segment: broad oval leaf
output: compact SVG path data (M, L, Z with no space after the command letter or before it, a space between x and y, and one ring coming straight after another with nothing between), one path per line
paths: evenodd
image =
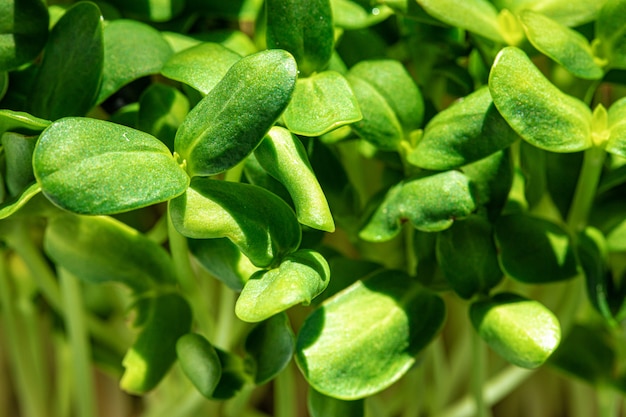
M478 301L471 304L469 313L473 325L483 340L495 351L512 364L525 368L535 368L543 364L555 350L558 346L561 338L561 333L559 321L551 311L537 301L527 299L513 293L500 293L489 299Z
M364 400L347 401L338 399L324 395L309 387L307 399L307 406L311 417L364 417L365 413Z
M125 369L120 382L120 386L124 391L134 394L142 394L155 388L166 374L176 359L176 342L180 337L189 332L192 321L192 312L186 300L176 293L165 293L140 301L149 304L147 316L136 340L123 358L122 364Z
M54 203L62 208L81 214L112 214L139 208L166 201L184 192L189 183L189 178L163 143L149 134L109 122L87 118L64 118L54 123L42 133L34 151L33 162L35 176L46 196Z
M423 133L422 137L414 148L407 156L409 162L422 168L434 170L444 170L457 168L488 156L507 147L520 137L516 134L502 117L493 104L489 90L485 88L481 88L468 96L439 113L430 120Z
M554 152L577 152L588 148L592 145L591 132L591 111L583 102L562 92L544 77L523 51L515 47L506 47L497 56L489 76L489 88L495 105L504 118L520 136L534 146Z
M525 214L512 214L500 218L495 225L495 237L499 252L499 257L502 269L509 276L517 280L528 283L544 283L565 280L575 277L579 272L576 256L570 237L565 229L554 223L547 220Z
M195 333L187 333L179 338L176 343L176 352L179 363L183 371L199 392L208 399L212 398L213 393L218 385L222 375L221 363L216 350L202 335Z
M295 205L296 213L299 222L310 227L329 232L333 232L335 228L334 222L324 194L317 180L309 162L306 150L300 141L286 129L279 127L274 127L254 151L256 157L261 166L273 177L280 181L288 190Z
M104 29L104 62L102 84L96 103L100 104L119 89L130 82L144 76L159 73L165 63L173 53L169 45L157 30L146 24L137 21L122 19L118 19L108 23Z
M194 88L204 94L208 94L226 74L233 64L241 59L240 55L225 47L220 44L215 43L205 42L183 50L171 56L162 68L161 73L165 76L171 79L182 82Z
M53 120L66 116L83 116L94 106L99 90L102 77L104 54L102 18L100 10L94 3L82 1L69 8L54 26L50 34L43 59L32 88L32 94L29 100L30 111L37 116Z
M541 14L527 9L519 15L528 38L535 48L555 61L576 76L585 79L599 79L603 77L604 73L603 69L597 64L588 40L578 32L563 25Z
M288 365L292 358L295 348L295 337L289 321L288 317L284 312L273 316L255 326L246 338L244 345L247 356L253 368L254 382L258 385L264 384L272 379L277 375Z
M45 3L39 0L6 0L0 6L0 72L14 69L35 59L46 44L49 26L49 14Z
M65 268L82 280L94 283L113 281L123 283L138 293L146 292L160 285L169 285L175 282L175 273L170 257L162 247L134 229L110 217L96 216L81 216L65 213L53 217L49 222L44 235L44 247L46 252L55 263Z
M334 34L330 0L267 0L266 5L267 17L266 40L269 48L279 48L289 51L295 58L301 72L306 75L325 69L332 55L334 42Z
M265 271L260 271L254 274L246 283L236 303L235 312L240 319L247 322L259 322L299 304L309 305L311 300L324 291L329 282L330 274L329 266L323 256L314 251L304 249L285 256L278 267Z
M305 78L298 78L291 102L287 107L283 116L286 127L295 134L306 136L319 136L344 125L359 121L362 117L357 100L348 83L342 75L334 71L324 71Z
M608 60L608 65L613 68L626 69L626 28L623 17L626 15L626 1L622 0L606 0L602 8L595 23L595 31L603 57Z
M282 257L296 250L301 240L301 229L293 210L281 199L268 191L253 185L202 178L194 178L189 188L183 195L170 201L170 213L173 224L180 233L187 237L202 239L227 237L236 244L252 263L259 267L265 267L279 263Z
M186 162L188 171L191 176L208 176L222 172L236 165L254 150L288 104L296 83L297 69L294 59L288 52L280 50L268 50L245 57L235 63L220 82L194 107L178 130L175 140L175 149Z
M441 298L432 292L423 289L402 272L386 270L364 281L359 281L326 301L306 319L297 337L296 352L297 363L310 385L322 394L342 400L356 400L376 393L395 383L415 362L415 356L435 337L443 323L445 315L445 307Z
M387 193L383 201L369 219L358 235L363 239L375 242L390 240L400 231L402 222L408 220L418 230L430 232L444 230L451 226L454 220L468 216L476 207L469 179L459 171L448 171L442 173L420 178L406 180L391 188Z

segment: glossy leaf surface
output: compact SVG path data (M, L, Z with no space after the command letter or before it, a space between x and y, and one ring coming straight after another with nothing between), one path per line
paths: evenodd
M409 162L424 169L441 170L452 169L479 160L507 147L519 138L503 118L495 107L488 89L482 88L437 114L428 124L425 129L422 137L407 157Z
M495 351L512 364L525 368L535 368L542 365L554 351L558 347L561 337L560 325L553 313L537 301L527 299L515 294L507 293L500 293L490 299L476 302L470 305L470 317L473 325L483 340Z
M437 334L444 320L445 308L442 300L435 294L422 289L403 273L392 271L384 271L364 281L360 281L326 301L307 318L297 337L296 354L297 363L310 385L322 394L344 400L353 400L366 397L382 390L395 382L415 363L415 357ZM368 314L354 314L355 311L366 311Z
M305 78L298 78L292 99L285 111L283 116L286 127L295 134L306 136L319 136L339 127L360 120L362 117L357 100L345 78L335 71L324 71Z
M553 152L576 152L589 148L591 144L591 111L583 102L562 92L547 80L529 59L523 51L514 47L507 47L499 53L489 75L489 87L495 106L515 131L524 139L535 146Z
M287 106L295 86L297 71L296 63L290 54L281 50L270 50L257 53L244 58L235 63L224 77L203 100L194 107L178 130L175 140L175 149L186 162L188 171L191 176L207 176L222 172L234 166L251 153Z
M143 207L168 200L184 192L189 183L189 178L181 168L165 145L149 134L109 122L86 118L64 118L54 123L42 133L35 149L33 163L35 175L45 195L58 206L80 214L112 214Z
M495 225L495 237L499 252L501 266L506 274L517 280L528 283L544 283L565 280L575 277L579 271L574 249L567 231L555 223L539 218L524 214L514 214L501 217Z
M328 286L330 275L330 271L327 263L323 256L311 250L304 249L285 256L278 267L265 271L260 271L254 274L246 283L236 303L235 312L240 319L247 322L259 322L299 304L307 305Z
M247 184L200 178L196 178L192 181L189 189L181 196L170 201L170 211L173 223L177 230L185 236L198 239L203 239L227 237L236 244L252 263L259 267L267 267L289 253L297 249L301 238L301 230L293 211L283 200L262 188Z
M187 333L179 338L176 343L176 351L179 363L183 371L199 392L207 398L212 398L213 393L218 385L222 375L221 363L218 355L215 349L208 340L201 335L196 333Z
M440 174L404 181L390 189L383 200L360 233L362 239L370 241L383 241L391 239L400 231L402 222L408 220L418 230L431 232L443 230L451 226L455 219L463 218L470 214L476 207L469 179L458 171L449 171Z
M310 165L306 151L300 140L285 129L280 127L274 127L254 151L256 157L261 166L273 177L280 181L288 190L295 205L296 214L299 222L310 227L330 232L334 231L335 227L334 222L323 192Z
M11 70L31 61L40 53L46 43L48 32L49 17L46 5L38 0L6 0L0 6L0 71Z

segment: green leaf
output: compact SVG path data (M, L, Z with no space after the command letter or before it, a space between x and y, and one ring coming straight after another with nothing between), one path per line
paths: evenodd
M312 305L318 305L327 299L351 285L359 279L364 279L373 273L381 270L382 266L376 263L360 259L351 259L338 256L340 257L333 257L328 259L330 270L331 279L327 288L317 297L313 301Z
M288 190L294 202L297 216L299 222L310 227L329 232L333 232L335 228L334 222L324 194L310 165L306 151L300 140L284 128L274 127L254 151L256 157L261 166L273 177L280 181Z
M357 100L348 83L344 77L335 71L326 71L314 74L309 77L298 79L291 101L287 107L283 116L286 127L295 134L306 136L319 136L344 125L359 121L362 117Z
M467 0L462 2L458 2L454 0L417 0L417 3L427 11L432 16L450 25L459 27L486 38L498 42L504 42L499 30L498 19L498 13L495 7L488 0Z
M177 129L182 123L190 108L189 99L178 90L172 87L162 84L154 83L147 88L140 97L138 119L138 129L150 134L156 137L166 144L172 152L174 148L174 140Z
M448 171L443 173L420 178L406 180L391 188L387 193L383 201L378 207L359 234L362 239L377 242L389 240L395 236L400 231L402 222L408 220L418 230L431 232L444 230L451 226L455 220L468 216L476 207L469 179L458 171Z
M132 394L142 394L155 388L168 371L176 359L176 342L180 337L189 332L192 320L192 312L186 300L176 293L166 293L155 296L143 301L149 303L149 312L145 322L136 340L126 354L122 363L125 369L120 382L120 386L123 390Z
M222 376L222 371L220 359L215 348L202 335L195 333L187 333L179 338L176 343L176 349L178 360L183 371L199 392L207 398L211 399L214 392Z
M311 417L364 417L364 400L346 401L324 395L309 387L308 391L307 402L308 410Z
M357 2L349 0L330 0L334 26L350 31L367 28L382 22L394 14L392 8L379 4L374 7L367 8L362 6Z
M4 151L6 160L5 175L5 183L10 196L14 196L20 194L24 189L35 181L32 165L32 156L37 138L36 136L25 136L17 133L9 132L0 135L0 142Z
M38 183L34 183L25 189L18 195L13 198L3 202L0 206L0 220L4 219L14 214L28 202L32 198L38 194L41 190L41 189Z
M112 281L124 283L138 293L149 291L158 285L173 284L175 275L173 265L169 256L163 248L136 230L113 218L102 216L80 216L69 214L59 214L50 220L44 236L44 247L46 252L55 263L62 266L82 280L94 283Z
M297 363L312 388L324 395L344 400L357 400L381 391L397 381L415 362L415 356L435 337L443 323L445 315L445 306L440 297L418 286L404 273L388 270L363 281L359 281L326 301L306 319L297 337L296 354Z
M588 40L578 32L563 25L541 14L526 9L519 17L528 38L535 48L555 61L576 76L585 79L599 79L603 77L604 71L597 63Z
M323 256L311 250L302 249L284 257L281 263L275 268L265 271L260 271L254 274L246 283L236 303L235 312L241 320L249 322L259 322L298 304L308 304L327 287L330 276L330 271L327 263Z
M626 158L626 98L623 98L612 104L608 111L608 117L609 137L605 148L608 153L621 156Z
M608 66L613 68L626 69L626 26L624 25L623 16L626 15L626 0L607 0L601 9L595 24L595 32L598 43L599 41L598 49L601 53L602 57L608 61Z
M594 1L584 0L533 0L529 2L529 8L548 17L561 24L570 27L578 26L592 21L596 19L602 7L606 0L598 0Z
M185 6L185 0L138 0L134 1L114 0L110 0L112 4L116 6L126 14L140 20L148 20L154 22L166 22L178 16L183 10Z
M501 217L495 225L495 237L499 252L501 267L508 276L523 282L536 284L566 280L574 277L579 273L577 261L571 239L566 230L554 223L547 220L525 214L514 214Z
M281 199L268 191L253 185L201 178L194 178L187 192L170 202L170 212L173 224L179 232L185 236L198 239L203 239L227 237L237 245L253 264L259 267L266 267L279 262L282 257L298 249L301 237L300 226L292 209Z
M471 216L462 221L455 222L453 226L438 234L436 250L437 260L447 280L451 286L461 297L468 299L477 294L486 294L501 281L503 274L499 266L496 246L493 240L493 229L490 223L478 216Z
M144 76L159 73L165 63L172 54L171 48L158 31L143 23L130 20L120 19L109 22L104 29L104 62L102 84L96 103L99 104L128 83Z
M109 122L86 118L64 118L54 123L42 133L35 149L33 163L35 175L45 195L54 203L62 208L81 214L112 214L139 208L166 201L184 192L189 183L189 178L176 161L165 145L149 134Z
M482 339L496 352L512 364L525 368L535 368L540 366L545 362L558 346L561 338L561 333L559 321L550 310L537 301L527 299L513 293L500 293L489 299L475 302L471 304L469 314L474 327Z
M212 239L188 239L189 250L199 263L203 267L213 276L223 282L230 288L240 292L248 278L258 270L242 253L235 244L226 238L216 238Z
M222 172L236 165L252 152L289 103L296 82L297 68L292 56L287 52L280 50L268 50L251 55L236 62L222 79L203 100L194 107L178 130L175 140L175 149L187 163L187 170L191 176L207 176Z
M9 76L7 71L0 71L0 101L4 97L8 89L9 85Z
M294 57L302 74L307 75L325 69L331 57L334 44L334 34L330 0L267 0L266 5L267 17L266 40L269 48L279 48L290 52Z
M53 120L66 116L83 116L94 106L99 90L102 77L104 54L102 18L99 8L91 2L79 2L66 11L62 18L55 24L50 34L41 66L34 81L31 97L29 101L29 111L38 116Z
M592 145L591 134L591 111L583 102L562 92L543 76L522 50L514 47L506 47L497 56L489 76L489 87L494 102L498 110L516 132L524 139L535 146L553 152L577 152L588 148Z
M226 74L233 64L241 59L240 55L225 47L216 43L201 43L197 45L183 50L171 56L162 68L161 73L165 76L171 79L182 82L194 88L204 94L208 94Z
M288 365L292 358L295 347L295 337L291 328L287 314L282 313L273 316L258 324L247 336L244 345L248 358L251 362L254 370L253 372L255 384L260 385L272 380L277 375Z
M7 71L12 70L35 59L46 43L48 35L49 16L46 4L39 0L4 0L0 6L0 71Z
M12 111L13 110L2 109L0 112L0 135L7 131L11 131L28 134L39 133L49 126L51 122L47 120L41 119L24 112Z
M500 114L493 104L489 90L482 88L435 115L428 123L420 140L407 156L409 162L422 168L434 170L442 170L453 169L481 159L507 147L519 138Z
M215 348L220 361L222 371L222 375L218 384L213 393L213 398L217 400L225 400L234 397L243 387L247 383L249 383L249 376L245 367L245 363L241 357L222 350L218 348Z

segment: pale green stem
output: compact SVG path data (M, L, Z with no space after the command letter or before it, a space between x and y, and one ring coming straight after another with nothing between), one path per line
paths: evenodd
M605 159L606 153L602 147L597 146L593 146L585 151L582 168L580 172L572 204L567 219L567 223L571 231L575 233L582 231L587 225L589 215L596 193L597 188Z
M425 368L424 363L420 363L408 372L403 379L403 393L404 399L401 417L419 417L420 412L423 408L423 395L420 395L425 391L428 384L427 380L427 374ZM420 388L419 391L416 392L416 388Z
M53 409L55 410L54 415L58 417L70 417L72 413L71 411L72 381L71 374L65 371L71 368L73 363L71 350L66 339L59 334L54 336L55 356L55 392Z
M63 298L64 316L73 358L72 371L74 375L74 398L77 414L83 417L96 416L97 412L93 376L91 366L91 350L84 312L82 292L78 279L62 268L59 268L59 280Z
M477 332L472 332L472 347L473 355L471 379L471 385L475 403L476 411L476 417L489 417L491 414L488 406L485 402L483 389L485 381L486 365L486 357L485 347L482 340Z
M220 283L220 287L219 308L216 329L215 328L214 341L215 345L220 347L226 350L230 350L234 342L234 330L237 325L237 319L234 312L235 309L236 295L229 287L222 283Z
M609 387L600 387L598 396L599 404L599 415L606 417L620 417L620 408L621 400L622 396L615 390Z
M292 362L274 379L275 388L274 395L275 417L292 417L297 416L297 399L295 387L295 379Z
M447 379L451 374L451 370L446 362L445 353L445 349L442 337L437 337L433 342L430 351L432 352L430 357L433 369L433 382L434 388L432 394L430 413L432 415L439 413L445 403L445 394L449 386Z

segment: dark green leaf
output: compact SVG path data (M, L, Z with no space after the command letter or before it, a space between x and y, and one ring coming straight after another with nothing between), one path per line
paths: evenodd
M346 401L324 395L309 387L307 401L308 409L311 417L363 417L365 412L364 409L364 400Z
M257 53L244 58L235 63L224 77L201 102L194 107L178 130L175 141L175 149L187 163L187 171L192 175L208 176L227 170L240 162L253 151L289 103L296 82L297 68L292 56L281 50L270 50Z
M132 1L118 0L110 0L112 4L116 5L121 10L127 14L139 20L149 20L155 22L166 22L176 17L183 11L185 4L185 0L136 0Z
M235 396L249 380L249 376L246 371L244 362L242 358L238 356L217 348L215 348L220 361L222 372L221 378L213 393L213 398L219 400L225 400Z
M190 106L189 101L181 92L174 88L163 84L155 83L148 87L141 96L139 104L138 123L138 129L146 132L158 138L167 145L172 152L174 148L174 140L177 129L183 121L187 114Z
M626 14L626 0L607 0L601 9L595 24L595 31L598 44L596 46L604 59L608 60L608 65L613 68L626 69L626 29L623 18Z
M189 333L180 337L176 343L176 349L178 360L183 371L199 392L207 398L211 398L222 376L221 362L215 348L202 336L196 333Z
M6 71L14 69L33 60L41 51L46 43L48 32L49 17L47 8L45 3L39 0L4 0L0 6L0 71Z
M0 142L3 148L6 160L5 177L6 186L10 196L14 196L20 194L24 189L35 181L32 165L32 157L37 137L23 135L11 132L0 134Z

